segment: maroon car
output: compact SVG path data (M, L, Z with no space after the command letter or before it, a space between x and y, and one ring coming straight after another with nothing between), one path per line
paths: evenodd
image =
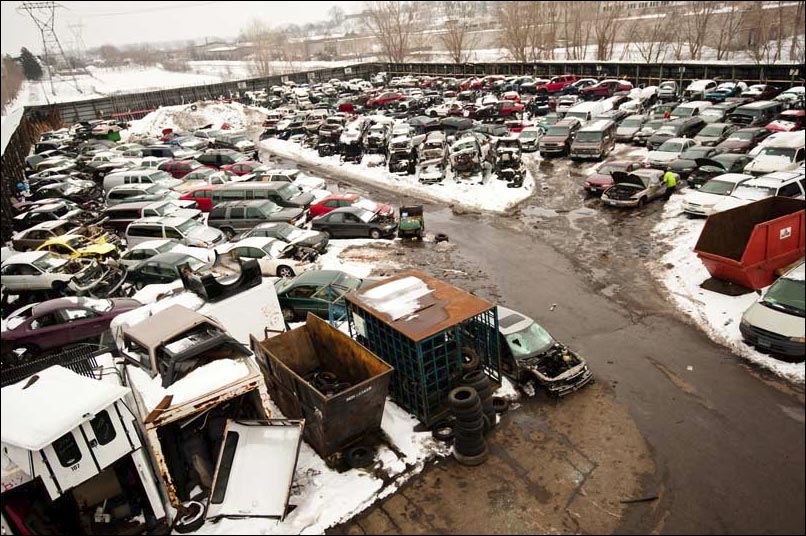
M734 131L728 138L717 145L717 149L721 149L725 152L734 153L746 153L755 147L757 144L772 133L764 127L751 127L749 128L744 128Z
M12 313L3 323L3 330L0 336L4 353L20 349L28 355L35 355L40 352L59 348L66 345L98 337L108 329L113 318L120 314L142 306L137 300L125 298L102 299L80 298L60 298L26 306Z
M379 107L383 107L390 103L398 101L403 99L404 95L402 93L394 92L386 92L381 94L374 98L368 99L366 106L370 108Z
M631 172L642 167L639 162L629 161L610 161L604 163L597 169L595 173L590 175L584 184L584 189L592 194L600 194L606 189L614 184L612 173L617 171L627 173Z
M579 95L584 99L590 99L598 97L609 97L614 95L615 93L623 91L629 91L633 89L633 85L629 82L624 80L607 79L588 87L583 88L579 91Z
M158 169L169 173L173 178L182 179L189 173L199 168L203 167L202 164L195 160L189 159L187 160L170 160L163 163L158 166Z

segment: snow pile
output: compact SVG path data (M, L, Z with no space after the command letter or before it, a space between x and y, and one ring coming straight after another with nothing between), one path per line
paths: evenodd
M686 219L681 208L683 195L675 195L665 206L661 221L654 229L655 238L671 244L672 250L660 259L660 266L652 272L664 274L659 279L666 287L677 306L705 331L711 339L730 348L734 353L791 381L802 384L806 375L806 363L787 363L757 351L742 341L739 325L743 312L759 298L755 292L740 296L728 296L700 288L700 284L711 277L706 268L693 251L706 220ZM673 265L668 271L664 269L664 265Z
M401 176L389 172L386 167L369 165L378 159L372 155L368 155L361 164L357 164L341 162L339 156L319 157L315 150L303 148L293 142L276 139L268 139L261 142L261 147L274 155L300 163L319 170L326 174L357 182L374 185L389 190L434 202L499 213L506 213L532 194L535 184L532 175L527 171L522 188L508 188L506 181L498 180L491 175L485 184L473 184L453 179L449 171L447 176L441 183L432 185L421 184L416 177L411 175Z
M363 298L367 303L380 312L388 315L394 321L412 314L420 309L420 299L433 291L419 278L411 276L385 283L363 293Z
M177 130L194 130L212 124L214 128L219 128L225 123L235 130L243 129L256 124L261 124L267 114L265 110L236 103L228 103L209 101L204 101L182 105L160 107L147 115L142 119L130 123L129 134L134 135L152 136L161 134L163 129L170 128Z

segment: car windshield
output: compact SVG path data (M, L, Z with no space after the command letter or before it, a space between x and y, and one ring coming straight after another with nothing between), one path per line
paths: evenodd
M735 183L717 180L710 180L701 187L699 191L706 193L723 196L730 195L735 186Z
M659 127L656 131L656 133L661 134L666 134L675 135L676 133L676 127L673 125L664 125Z
M177 228L183 235L187 235L191 231L204 225L193 219L189 219L184 222L178 225Z
M633 119L627 119L623 121L620 125L621 127L632 128L636 128L641 126L642 124L642 120L637 118Z
M276 240L269 244L262 249L267 252L271 258L277 259L281 257L285 250L288 246L288 244L280 240Z
M697 136L710 137L716 137L720 136L723 132L725 126L719 125L709 125L699 132Z
M375 202L365 198L359 197L352 205L356 207L361 208L368 211L374 212L378 210L378 206Z
M76 237L67 241L66 244L73 249L76 250L87 247L91 245L91 243L86 237L80 236L81 237Z
M601 141L603 132L599 131L581 131L577 134L576 141L579 142L596 142Z
M68 263L68 259L58 257L52 254L47 254L32 262L32 265L45 272L48 272L56 270Z
M769 289L767 293L762 300L762 304L768 307L781 310L795 315L801 317L806 317L806 282L802 279L779 278Z
M300 194L299 188L291 184L286 184L277 190L281 197L285 200L290 200Z
M536 354L544 352L554 344L554 340L548 332L538 324L533 322L525 329L505 336L507 343L515 358L532 356Z
M546 133L546 136L551 137L551 136L562 137L569 135L569 127L563 127L551 126Z
M658 119L656 120L652 120L645 124L643 128L649 130L653 130L658 129L662 125L664 124L666 120L662 119Z
M602 166L597 172L599 174L607 175L617 171L626 171L626 165L622 164L609 163Z
M754 135L754 131L737 131L730 135L728 139L733 140L748 141L753 139Z
M520 132L519 138L522 139L534 139L538 137L538 132L536 131L531 131L525 130Z
M749 199L756 200L768 197L774 196L776 192L774 187L759 185L741 185L734 190L733 196L743 199Z
M345 273L340 273L334 281L334 285L346 288L351 290L357 288L361 283L361 279L352 276Z
M670 114L676 117L688 117L692 115L694 111L694 108L688 107L676 107Z
M765 147L760 153L760 155L767 156L773 156L784 157L790 161L794 160L795 154L795 149L791 148Z
M79 304L98 313L104 313L112 310L113 304L112 300L104 299L82 298Z
M683 147L682 143L674 141L667 141L662 144L657 150L659 152L666 152L679 153Z
M155 184L144 190L149 194L161 194L166 193L169 191L161 185Z
M694 160L702 158L706 158L713 150L712 148L708 147L691 147L681 154L681 159Z
M171 251L176 247L177 243L173 241L167 241L167 242L156 248L154 249L156 249L158 253L163 253Z

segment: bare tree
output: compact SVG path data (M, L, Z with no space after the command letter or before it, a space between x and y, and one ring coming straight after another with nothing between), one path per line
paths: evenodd
M528 62L531 39L531 30L529 26L530 13L531 9L530 2L522 1L506 1L497 4L497 15L501 28L500 45L508 51L516 62Z
M802 0L797 3L795 15L792 19L792 40L790 48L790 61L803 63L806 55L804 54L806 47L806 36L804 33L804 17L806 10L806 1Z
M337 26L341 24L345 19L345 13L343 9L339 6L335 5L328 10L328 14L330 21L333 26Z
M623 12L623 3L613 3L597 2L595 6L589 6L589 9L596 9L594 16L593 26L597 47L597 59L605 61L611 58L617 32L618 28L618 20L621 16Z
M717 61L727 59L729 55L735 46L734 40L743 22L744 2L734 0L727 2L725 8L727 11L724 12L717 27L717 32L715 44L716 56Z
M272 75L272 63L274 46L274 40L271 28L264 22L258 19L252 19L248 25L242 30L241 35L242 39L251 43L253 48L252 58L249 67L250 74L256 77L266 77Z
M665 56L671 29L669 25L667 13L664 13L648 22L640 19L634 21L628 32L641 59L647 63L657 63L663 60Z
M471 32L475 13L473 3L468 1L441 1L440 5L442 14L445 19L443 32L439 34L440 41L448 51L454 63L458 64L467 62L471 51L478 40Z
M717 2L705 1L701 0L688 5L689 10L687 16L683 17L683 32L686 38L689 52L689 59L694 60L701 58L705 38L711 26L711 21L714 13L719 6Z
M365 23L379 41L385 57L391 62L402 63L410 51L410 45L411 35L415 30L417 22L416 3L397 1L375 1L366 3L365 16Z
M772 62L772 53L771 38L774 31L775 18L770 9L764 9L764 1L755 1L753 2L748 2L749 8L745 13L747 22L750 26L744 49L751 59L758 64Z
M590 7L584 2L563 2L560 6L560 18L563 31L567 59L580 60L586 59L592 28L587 19L584 12Z

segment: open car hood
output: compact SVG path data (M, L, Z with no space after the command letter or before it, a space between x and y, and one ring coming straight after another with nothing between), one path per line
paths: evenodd
M614 185L620 184L629 185L641 188L645 188L649 185L645 183L644 178L634 174L621 171L613 171L611 175Z
M720 169L726 171L724 165L714 160L706 158L702 158L698 159L695 159L695 163L698 168L708 167Z
M196 272L191 272L186 264L180 267L180 277L185 288L194 292L207 301L214 302L222 300L249 288L259 285L262 279L261 270L257 259L248 259L244 261L233 252L231 254L217 255L212 266L206 266Z

